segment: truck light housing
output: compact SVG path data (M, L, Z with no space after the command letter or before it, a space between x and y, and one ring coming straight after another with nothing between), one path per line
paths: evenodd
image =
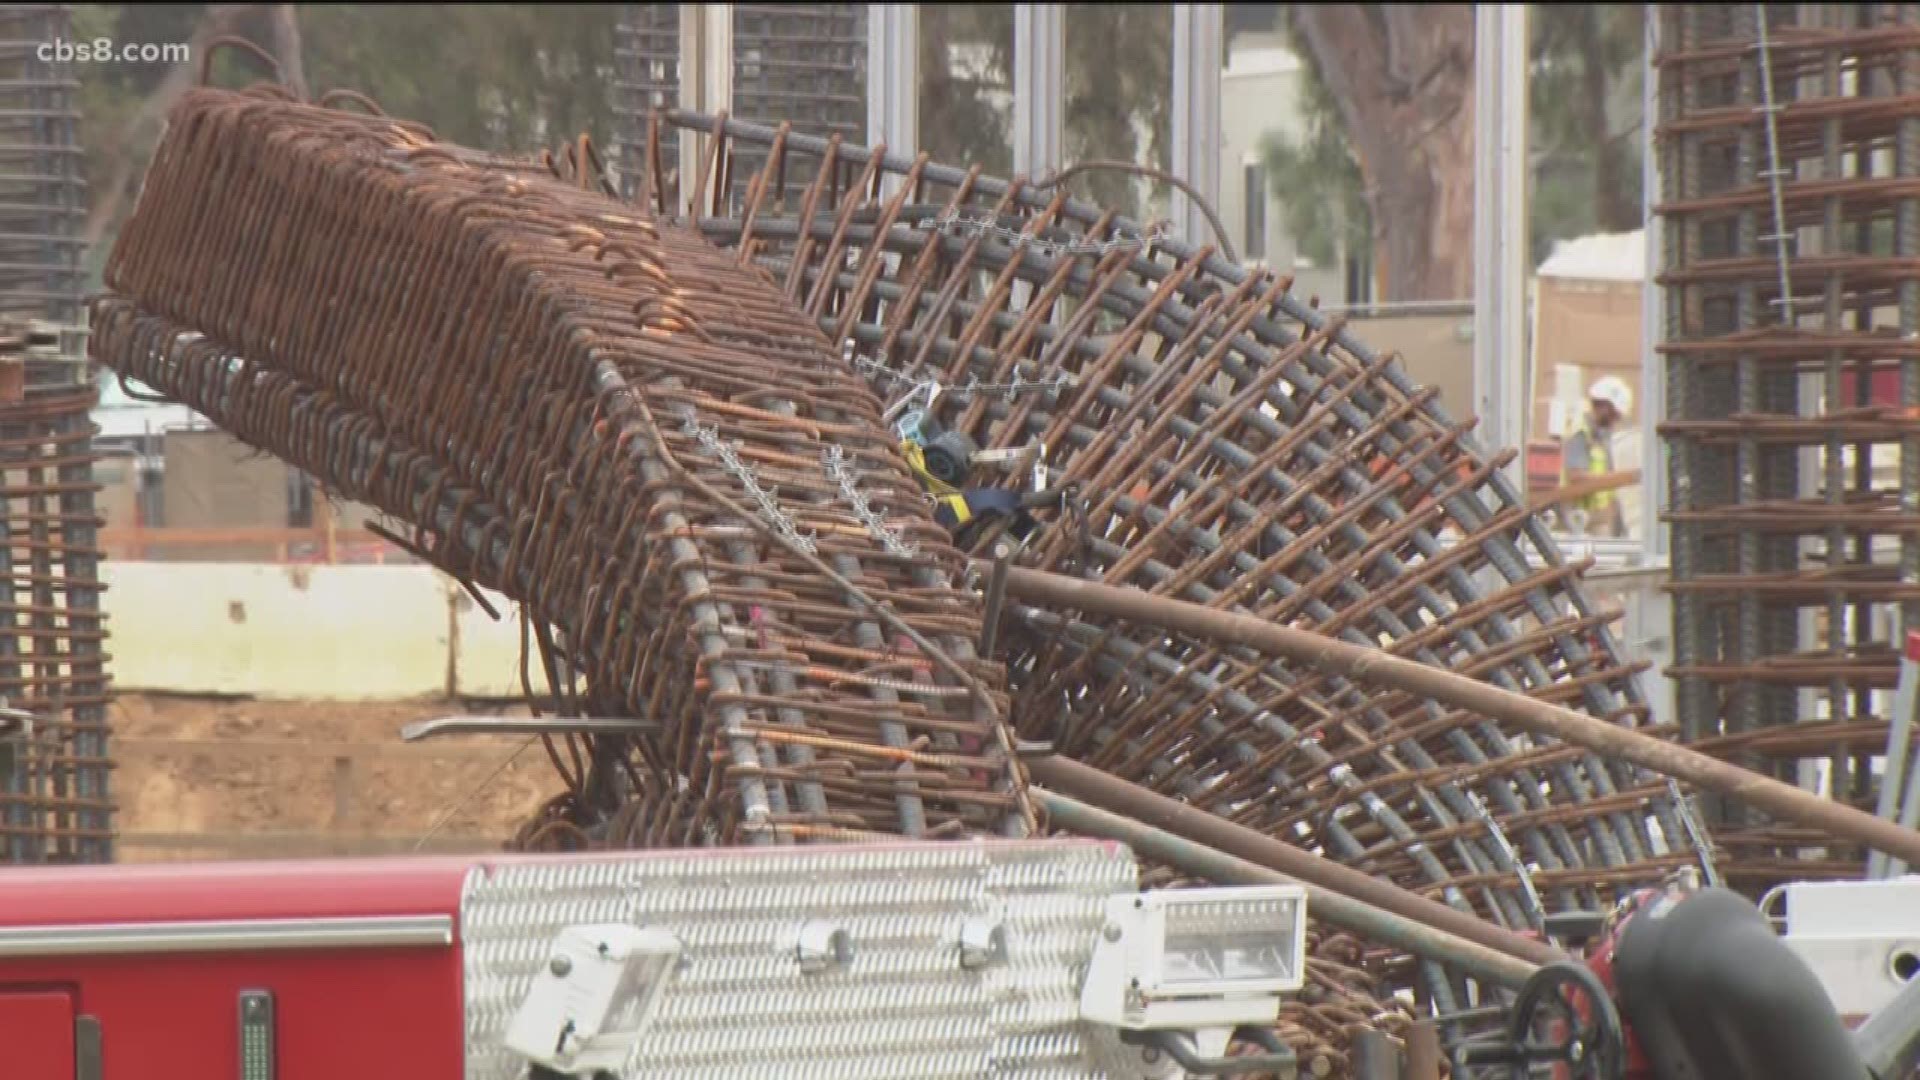
M1299 886L1249 887L1159 891L1110 898L1081 999L1085 1019L1125 1030L1202 1029L1270 1022L1277 1016L1280 995L1299 990L1304 983L1306 896Z
M505 1036L506 1046L529 1061L563 1074L582 1076L621 1069L641 1043L683 952L680 942L671 933L615 924L566 928L556 937L545 968L539 972Z

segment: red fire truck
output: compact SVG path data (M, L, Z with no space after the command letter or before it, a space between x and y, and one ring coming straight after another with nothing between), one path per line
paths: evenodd
M841 847L721 849L620 854L10 869L0 873L0 1076L8 1080L308 1080L524 1080L529 1077L793 1077L1164 1076L1177 1060L1210 1070L1236 1030L1266 1041L1282 995L1302 985L1306 899L1292 886L1140 892L1133 854L1114 842L1056 840ZM1278 1044L1248 1063L1272 1071L1293 1060Z

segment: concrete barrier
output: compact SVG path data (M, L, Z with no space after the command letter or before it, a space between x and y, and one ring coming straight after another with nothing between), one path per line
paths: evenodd
M519 635L514 605L496 594L486 597L502 618L493 622L456 582L427 566L344 566L108 561L101 566L115 686L128 691L247 695L270 699L365 701L454 696L505 697L517 695Z
M454 580L425 565L300 565L110 561L102 564L113 681L122 690L198 694L231 694L283 700L385 701L448 697L507 698L520 696L518 609L499 594L484 594L501 618L493 621ZM1644 680L1658 722L1671 718L1671 689L1659 670L1670 661L1664 568L1654 570L1594 571L1587 585L1598 605L1624 607L1623 641L1628 658L1652 660L1656 669ZM536 655L529 663L534 687L546 690Z

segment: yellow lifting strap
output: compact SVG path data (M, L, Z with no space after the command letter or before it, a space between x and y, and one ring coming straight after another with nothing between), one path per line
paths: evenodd
M954 528L965 525L974 516L965 494L955 493L946 495L937 496L937 503L948 509L955 519Z

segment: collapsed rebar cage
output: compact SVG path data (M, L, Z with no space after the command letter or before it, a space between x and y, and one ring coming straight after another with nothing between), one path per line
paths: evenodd
M1713 5L1655 7L1662 337L1669 483L1677 708L1689 742L1787 782L1826 787L1833 797L1872 810L1903 631L1920 629L1920 279L1920 105L1920 5ZM1864 852L1715 799L1706 801L1731 881L1756 893L1786 879L1855 876Z
M1249 273L1191 241L1147 238L1141 226L1048 191L897 157L878 162L866 149L731 120L688 178L655 173L640 198L663 215L691 206L687 221L769 274L850 356L884 401L930 379L948 388L940 422L993 449L1042 444L1054 480L1079 483L1081 494L1020 550L1018 561L1205 603L1226 604L1452 669L1629 725L1647 721L1632 666L1577 582L1586 564L1568 563L1497 469L1512 451L1487 455L1390 356L1376 356L1269 276ZM1017 724L1075 758L1514 927L1538 929L1550 911L1606 904L1618 891L1691 864L1715 872L1690 808L1671 782L1476 718L1148 628L1011 605L1022 627L1007 642ZM739 200L721 183L736 155L766 158L763 173L809 158L823 163L815 185L782 201L758 192ZM1456 1011L1474 992L1430 966L1421 987L1441 1015ZM682 127L713 136L716 119L677 111L653 119L664 141ZM879 196L886 173L902 178L893 198Z
M42 51L72 37L68 10L58 6L0 7L0 358L8 399L0 402L0 523L7 535L0 557L0 696L9 707L32 716L30 733L16 743L16 768L0 793L0 862L107 862L113 855L106 720L108 699L95 515L91 410L96 394L86 368L83 249L85 193L78 133L77 83L67 65Z
M664 719L662 737L569 739L554 755L569 790L520 836L525 848L801 841L897 834L934 839L1028 828L1002 722L1101 768L1513 927L1538 929L1552 911L1594 907L1682 866L1722 870L1675 786L1630 767L1419 701L1126 622L1016 605L998 656L972 657L981 622L963 556L931 522L881 412L915 386L943 385L941 423L997 450L1034 445L1051 476L1076 485L1014 556L1018 561L1310 627L1631 725L1648 719L1635 672L1546 532L1470 434L1399 368L1287 293L1286 284L1035 185L873 154L844 140L676 111L625 117L621 173L637 208L601 200L586 156L558 163L564 188L530 166L431 144L397 125L289 109L265 93L191 97L200 143L161 156L148 190L158 206L211 187L214 206L307 206L298 261L249 246L232 213L130 225L102 313L101 358L197 407L230 431L415 524L435 563L528 602L543 629L548 683L569 709ZM1317 936L1315 962L1352 969L1356 994L1380 1002L1409 985L1443 1018L1471 1008L1484 990L1438 963L1383 963L1361 943ZM1681 313L1723 302L1694 285L1754 269L1755 215L1743 211L1748 259L1675 280ZM1735 147L1785 161L1806 139L1785 105ZM876 598L959 663L945 671L878 619ZM1301 1039L1338 1058L1337 1022L1307 1009ZM332 302L372 313L351 341L319 314ZM471 318L424 324L457 287L470 290ZM307 124L307 141L267 148L265 132ZM294 322L268 329L248 314L285 303ZM1717 428L1688 429L1668 433L1699 441L1709 471ZM1784 388L1754 366L1735 385ZM1767 203L1795 206L1778 174Z

